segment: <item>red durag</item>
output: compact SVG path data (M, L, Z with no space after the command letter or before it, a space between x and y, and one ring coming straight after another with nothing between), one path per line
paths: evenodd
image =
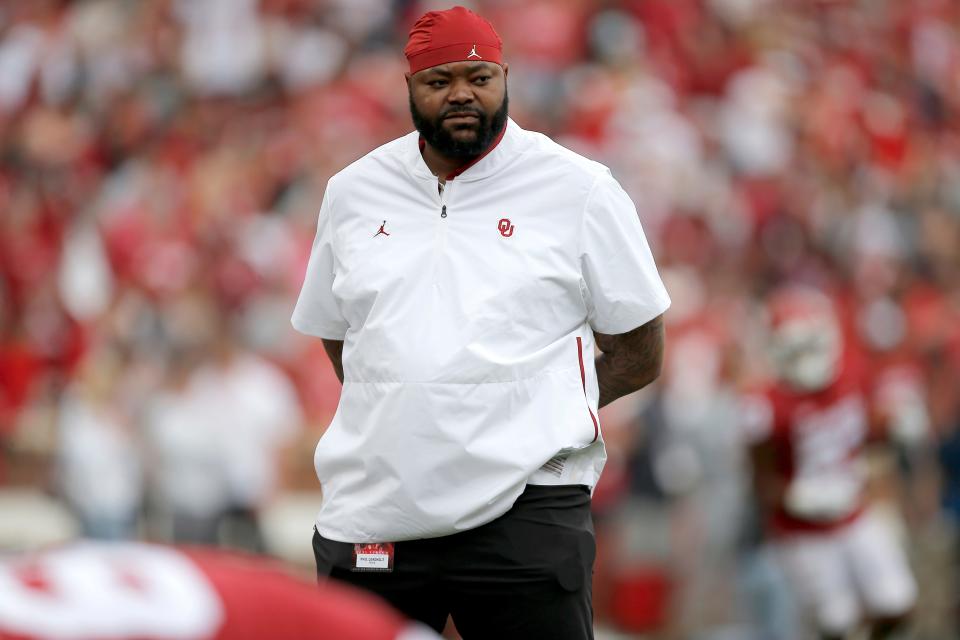
M482 17L463 7L458 6L448 10L428 12L419 18L411 29L408 42L404 50L410 66L410 72L415 73L424 69L452 62L467 61L488 62L502 64L502 41L490 23Z

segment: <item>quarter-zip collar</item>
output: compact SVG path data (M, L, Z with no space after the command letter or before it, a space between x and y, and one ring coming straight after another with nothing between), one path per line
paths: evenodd
M503 130L486 151L482 154L456 171L446 176L445 179L467 182L484 178L498 171L518 155L521 144L520 127L509 117ZM408 159L407 166L411 168L414 177L423 179L436 180L436 176L432 174L422 156L421 149L422 142L418 133L415 131L407 136L405 154Z

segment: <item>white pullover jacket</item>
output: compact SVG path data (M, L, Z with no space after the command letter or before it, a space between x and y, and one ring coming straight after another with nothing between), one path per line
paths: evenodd
M506 512L527 484L595 484L606 460L598 422L593 330L606 334L626 333L663 313L671 303L658 274L633 203L605 166L584 158L509 120L503 138L484 156L440 190L421 155L416 131L378 148L330 178L320 211L318 229L303 287L291 321L299 332L343 342L344 383L337 413L316 448L315 463L324 496L316 527L323 537L344 542L386 542L446 535L483 525Z

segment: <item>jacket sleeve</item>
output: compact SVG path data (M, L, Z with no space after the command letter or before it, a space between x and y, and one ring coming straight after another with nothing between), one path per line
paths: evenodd
M633 202L617 181L605 171L595 182L586 203L581 234L581 285L588 312L588 319L593 329L601 333L614 335L624 333L644 324L661 314L670 306L670 300L659 274Z
M332 204L331 183L328 183L319 214L317 231L312 248L303 284L291 320L293 327L302 333L326 339L343 340L349 326L342 313L340 304L334 293L333 288L336 277L336 263L333 236Z

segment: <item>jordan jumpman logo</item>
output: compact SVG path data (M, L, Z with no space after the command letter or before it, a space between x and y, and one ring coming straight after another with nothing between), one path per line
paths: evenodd
M385 231L385 227L386 221L384 220L378 231L374 236L375 237L376 237L382 234L387 236L391 235L391 234Z
M467 57L468 59L471 58L475 57L481 59L483 57L478 54L476 49L476 45L474 44L471 51Z

